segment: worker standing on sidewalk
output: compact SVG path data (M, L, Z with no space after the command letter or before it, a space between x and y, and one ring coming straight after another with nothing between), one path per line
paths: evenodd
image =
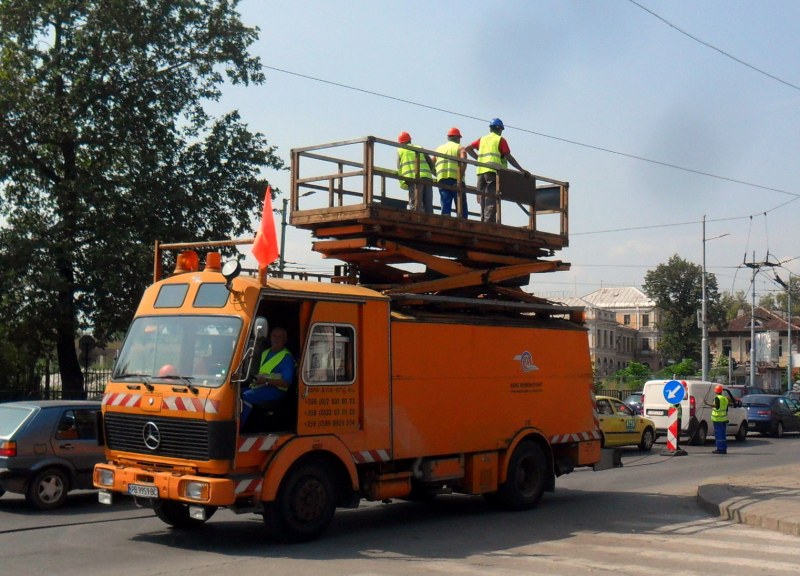
M717 454L727 454L727 439L726 435L728 420L728 407L729 403L728 399L723 393L723 385L717 384L714 389L716 395L715 400L713 405L706 402L706 405L713 408L711 418L714 428L716 448L712 453Z

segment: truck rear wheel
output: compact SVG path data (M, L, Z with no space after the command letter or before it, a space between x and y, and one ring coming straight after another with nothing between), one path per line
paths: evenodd
M542 449L536 442L529 440L523 440L516 448L509 463L506 481L498 487L498 491L486 499L491 503L506 510L524 510L532 508L539 502L543 494L547 480L548 469L546 457Z
M201 520L193 518L189 515L189 506L181 502L168 500L157 500L153 506L156 516L165 523L179 529L191 529L201 527L216 511L217 507L206 507L206 520Z
M311 461L294 467L282 481L275 501L265 506L264 521L271 534L275 539L286 542L299 542L308 541L318 538L330 524L334 515L336 506L335 494L329 468L323 462Z

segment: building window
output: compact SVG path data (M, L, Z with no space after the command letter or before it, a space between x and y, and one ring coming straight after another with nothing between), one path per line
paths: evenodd
M650 345L650 339L648 338L643 338L641 342L642 348L641 346L642 351L649 351L651 350Z
M643 327L647 327L650 325L650 321L649 314L643 314L642 317L642 325Z
M623 316L623 324L627 326L631 324L631 316L630 314L626 314L624 315Z

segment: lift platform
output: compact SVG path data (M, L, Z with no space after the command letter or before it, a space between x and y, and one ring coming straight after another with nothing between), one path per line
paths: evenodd
M497 181L497 223L481 222L480 191L460 178L455 188L464 192L469 212L467 219L441 213L437 205L432 215L408 210L409 192L400 187L401 180L405 180L412 191L420 179L400 179L395 168L398 149L408 147L391 141L370 136L292 150L290 223L298 228L310 230L316 240L312 248L327 258L335 258L348 264L338 281L362 284L392 295L444 295L489 298L503 300L545 302L522 291L520 287L528 284L530 274L570 269L569 264L549 258L568 245L568 183L539 175L526 176L519 172L499 169ZM477 161L447 156L463 166L462 175L472 166L481 166ZM435 150L418 148L435 159ZM434 190L434 205L439 195Z

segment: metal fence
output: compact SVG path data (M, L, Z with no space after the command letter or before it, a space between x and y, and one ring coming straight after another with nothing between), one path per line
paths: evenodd
M44 371L37 373L23 385L12 389L0 390L0 402L27 400L49 400L62 398L62 390L60 374ZM83 372L85 397L89 399L96 399L102 397L106 383L110 377L112 369L90 370Z

